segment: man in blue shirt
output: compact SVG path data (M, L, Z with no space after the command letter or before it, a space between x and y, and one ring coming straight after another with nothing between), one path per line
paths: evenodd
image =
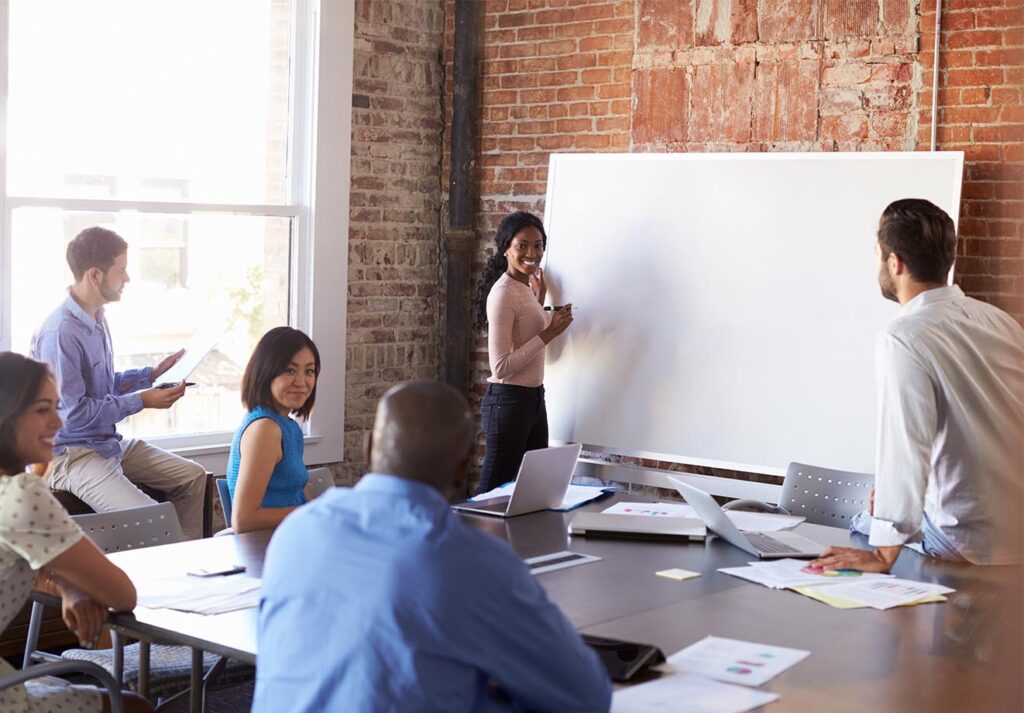
M448 498L464 490L476 432L468 404L457 391L440 383L420 381L394 386L380 401L367 455L371 470L354 488L336 488L286 518L271 541L264 568L264 586L260 608L255 713L342 711L555 711L563 713L608 711L612 689L605 668L507 545L464 524L449 508Z
M184 383L170 388L154 388L154 382L182 357L183 351L172 354L155 367L114 372L111 336L104 314L104 304L120 300L127 276L127 243L113 231L94 226L79 233L67 246L67 260L75 280L64 303L49 316L32 340L32 357L48 363L54 371L60 395L60 415L64 424L53 442L55 456L51 464L49 483L52 488L69 491L98 512L152 505L155 501L136 487L137 482L166 493L174 505L186 537L201 537L205 468L138 439L123 441L114 424L146 408L167 409L185 393Z

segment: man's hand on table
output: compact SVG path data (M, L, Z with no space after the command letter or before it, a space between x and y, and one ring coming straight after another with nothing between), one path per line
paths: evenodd
M889 573L901 550L900 545L891 547L880 547L874 550L863 550L855 548L839 547L829 547L821 557L810 562L809 566L830 571L845 569L851 569L864 572L883 573Z

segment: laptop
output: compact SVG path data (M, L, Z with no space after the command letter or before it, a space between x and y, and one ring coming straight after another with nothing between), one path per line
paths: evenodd
M786 531L774 532L770 534L759 532L741 532L709 494L670 476L669 478L677 490L710 530L735 546L762 559L779 558L809 558L821 556L825 549L822 545L800 535Z
M511 517L560 506L568 489L582 445L573 444L528 451L524 454L512 495L459 503L451 506L456 511L502 517Z
M569 535L592 537L604 537L626 539L693 541L704 541L706 533L705 524L697 518L674 517L655 517L624 514L608 514L600 512L581 512L575 515L568 528Z

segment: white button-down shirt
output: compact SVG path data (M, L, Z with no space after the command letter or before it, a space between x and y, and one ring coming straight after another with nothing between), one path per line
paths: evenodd
M908 302L878 335L876 346L876 373L879 391L879 419L874 516L869 542L876 546L891 546L919 540L924 513L967 561L978 564L1004 564L1022 561L1022 503L1024 499L1024 330L1006 313L986 303L965 296L958 286L927 290Z

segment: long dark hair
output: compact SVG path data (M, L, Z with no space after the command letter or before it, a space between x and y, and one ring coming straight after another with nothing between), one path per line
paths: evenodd
M492 287L497 280L508 268L508 262L504 254L509 247L514 237L522 230L529 227L534 227L540 232L545 250L547 238L542 221L534 214L524 211L517 211L505 217L501 222L494 236L495 252L487 261L481 274L474 299L475 315L474 326L479 331L483 331L487 326L486 301Z
M18 419L35 401L46 378L50 378L51 374L47 365L13 352L2 352L0 356L0 473L16 474L24 470L26 465L15 450L17 436L15 426Z
M272 328L260 339L253 352L243 374L241 392L241 398L244 406L250 411L260 406L275 410L275 402L271 390L271 382L278 376L285 372L293 357L304 348L308 348L314 357L317 382L321 368L321 363L319 351L311 339L302 331L286 326ZM306 420L314 407L316 395L316 383L302 407L292 413L297 417Z

